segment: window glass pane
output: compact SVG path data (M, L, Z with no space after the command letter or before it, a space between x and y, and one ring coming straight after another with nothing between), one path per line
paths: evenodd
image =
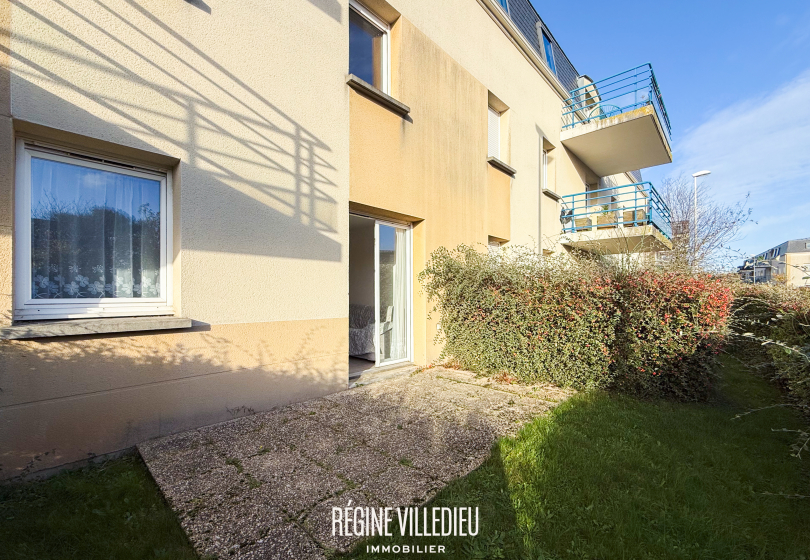
M67 298L117 298L160 297L160 181L33 157L31 163L32 297L42 299Z
M350 73L380 89L384 89L382 81L382 49L383 31L373 25L354 10L350 10Z
M545 57L548 65L552 72L556 73L552 48L552 44L550 38L544 33L542 33L544 47Z

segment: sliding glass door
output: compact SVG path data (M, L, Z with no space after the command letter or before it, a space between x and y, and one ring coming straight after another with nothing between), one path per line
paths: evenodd
M410 228L377 220L375 224L375 292L377 323L377 355L376 366L411 360L411 265Z

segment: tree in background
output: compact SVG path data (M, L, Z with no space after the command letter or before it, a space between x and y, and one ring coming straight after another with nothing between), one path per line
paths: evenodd
M698 204L697 219L697 228L694 227L695 219L694 188L692 176L681 175L663 180L659 192L671 211L673 250L660 255L663 260L677 267L686 267L694 269L726 269L735 261L743 257L741 253L732 249L730 244L737 239L743 226L751 220L752 209L748 207L749 195L731 205L718 202L711 197L707 183L699 183L697 191Z

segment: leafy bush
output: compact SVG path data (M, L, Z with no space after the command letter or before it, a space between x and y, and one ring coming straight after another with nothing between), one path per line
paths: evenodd
M682 274L623 266L606 260L564 257L542 258L526 247L495 255L484 254L466 245L451 251L441 248L434 252L419 280L442 320L439 341L444 343L442 358L455 360L463 368L491 374L509 373L527 382L545 381L578 388L613 388L645 395L665 395L683 399L706 398L711 385L711 357L717 350L717 334L725 327L731 296L729 288L717 278L706 276L692 277Z
M778 382L803 405L810 406L810 291L779 284L738 284L735 288L734 318L731 331L736 335L737 343L747 354L748 359Z
M651 270L634 270L628 273L617 275L615 286L621 303L622 317L614 350L617 388L630 392L647 395L659 395L688 400L706 398L710 395L714 364L713 356L717 354L729 315L732 293L725 281L707 274L691 275L679 272Z

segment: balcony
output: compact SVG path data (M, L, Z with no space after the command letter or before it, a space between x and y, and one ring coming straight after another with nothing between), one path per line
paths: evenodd
M563 233L562 244L580 249L597 251L605 254L636 253L670 250L672 234L670 210L650 182L643 182L562 196L561 218Z
M595 173L602 177L673 162L670 144L671 127L662 96L651 65L646 64L596 82L584 76L578 78L580 87L571 91L563 106L561 142Z

